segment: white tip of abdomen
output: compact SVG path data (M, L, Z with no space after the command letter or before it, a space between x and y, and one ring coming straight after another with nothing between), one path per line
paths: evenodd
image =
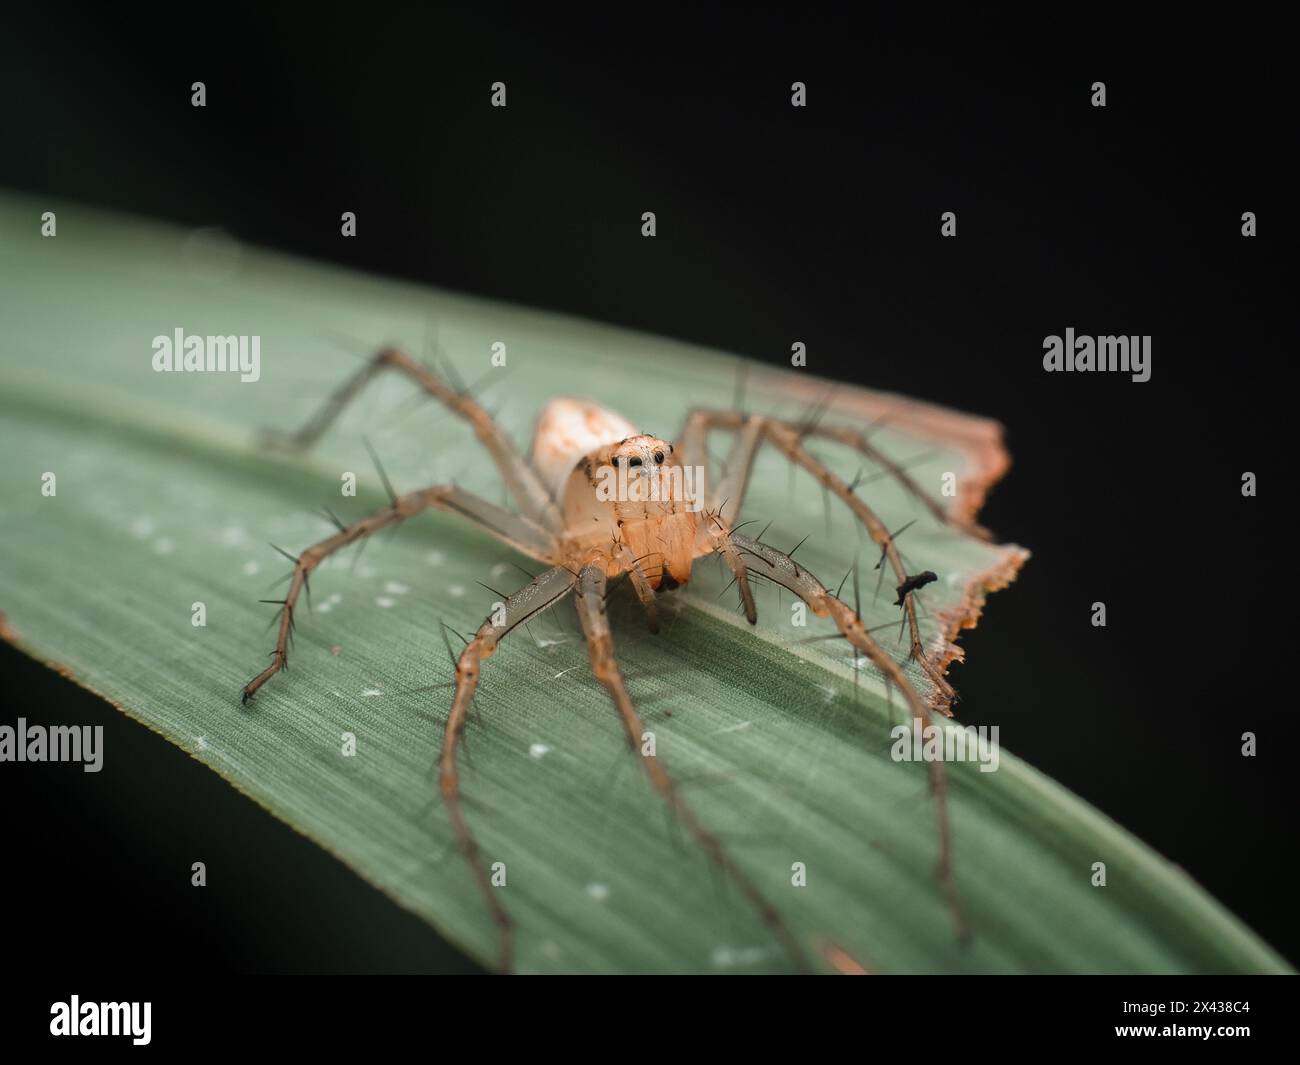
M557 499L562 498L567 478L579 460L593 450L638 434L638 430L624 417L592 402L568 398L558 398L549 402L538 419L532 452L534 464L545 485Z

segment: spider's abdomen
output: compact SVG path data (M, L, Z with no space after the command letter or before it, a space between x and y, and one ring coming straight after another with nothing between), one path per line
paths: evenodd
M537 422L532 451L533 463L547 488L558 502L562 502L567 479L579 461L602 446L616 443L636 434L637 430L626 418L594 403L570 398L558 398L550 401L543 410Z

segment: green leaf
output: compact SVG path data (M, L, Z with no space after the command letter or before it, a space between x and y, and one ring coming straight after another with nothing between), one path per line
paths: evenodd
M464 427L395 378L377 380L311 454L286 459L254 445L258 426L296 427L382 341L420 353L429 332L521 445L544 401L558 393L591 396L662 436L674 436L688 406L731 404L737 360L689 345L295 261L198 235L59 206L57 238L38 236L42 203L1 199L0 338L0 601L7 637L175 743L487 964L496 956L495 928L452 839L433 773L452 676L438 626L472 632L497 598L475 582L507 590L524 582L521 559L450 515L422 516L365 549L330 560L313 578L314 612L301 614L292 665L244 709L237 694L272 649L273 583L288 567L269 542L295 552L328 534L322 504L350 521L385 501L362 438L368 435L399 491L449 481L504 502L492 468ZM877 971L1273 971L1285 964L1175 867L1005 750L995 773L968 762L949 765L956 880L974 935L959 942L934 875L938 834L924 766L893 761L890 728L905 716L872 669L858 669L842 640L805 641L826 627L793 627L790 598L762 589L758 629L745 626L711 561L701 562L691 586L668 597L663 635L650 637L634 601L611 599L618 654L662 760L695 808L820 962L830 942ZM516 920L520 971L775 971L792 964L738 892L668 815L624 743L619 722L591 673L568 603L512 635L486 666L462 768L468 816L488 859L507 865L502 898ZM995 425L839 386L824 420L858 425L889 411L873 440L927 486L954 472L968 510L1002 469ZM920 515L901 542L912 565L941 575L925 595L927 641L979 613L985 590L1013 576L1025 553L959 535L927 515L886 476L859 489L893 529ZM864 544L847 510L833 502L829 535L820 487L769 449L760 458L744 516L774 522L765 540L786 550L808 534L798 558L834 589ZM152 371L152 338L180 328L188 333L261 336L261 378ZM751 407L794 415L820 398L823 386L803 372L753 376L746 394ZM899 618L889 584L875 597L874 548L863 547L863 614L869 625ZM835 445L813 445L845 478L871 466ZM341 476L352 471L362 484L357 498L340 496ZM493 342L506 344L508 371L489 368ZM1091 886L1096 861L1106 862L1107 886ZM807 887L792 886L793 863L807 867ZM344 733L356 735L357 755L342 755ZM43 474L56 474L56 495L42 495ZM207 626L191 625L193 604L202 602Z

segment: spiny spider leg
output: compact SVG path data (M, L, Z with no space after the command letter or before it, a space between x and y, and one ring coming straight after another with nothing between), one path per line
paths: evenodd
M744 421L738 428L724 467L723 474L708 495L708 507L714 510L728 527L734 526L740 513L750 480L753 464L758 450L762 443L766 428L764 418L753 416Z
M973 522L965 523L954 521L940 501L920 487L904 467L870 442L870 433L845 426L821 424L820 420L798 423L785 419L767 418L796 433L799 438L818 437L834 441L856 450L881 470L883 475L891 478L920 503L941 523L979 539L990 539L988 530ZM693 410L688 416L682 435L683 441L703 441L709 429L739 430L751 416L738 410Z
M477 842L469 828L461 806L457 760L457 753L477 687L481 663L495 652L498 644L510 631L548 609L572 590L576 581L572 572L560 565L541 574L497 606L462 652L457 662L453 704L444 729L444 740L439 759L440 791L447 808L457 846L469 865L498 930L499 943L498 968L503 973L511 971L513 956L513 926L510 916L498 897L482 860Z
M987 529L973 522L956 522L948 514L942 503L919 486L904 467L890 458L869 440L868 434L848 427L819 424L803 435L820 437L832 440L859 451L862 455L881 469L883 473L893 479L942 523L979 539L988 540L991 535ZM798 427L788 424L791 429Z
M663 767L657 756L642 756L643 723L634 706L614 656L612 634L605 610L606 573L598 566L586 566L579 575L576 604L587 642L593 673L608 692L621 719L629 745L634 753L643 763L651 783L698 844L723 873L729 876L798 966L807 971L809 964L805 952L774 906L733 860L719 838L703 826L682 796L676 784Z
M748 622L752 625L757 623L757 608L748 577L748 571L727 527L716 513L707 512L705 517L709 524L707 531L714 546L715 552L722 557L733 574L734 582L737 586Z
M319 411L296 432L286 437L291 446L310 447L373 377L390 368L407 376L446 407L469 423L480 441L489 452L518 507L525 516L553 533L561 531L563 522L559 510L533 469L522 457L511 440L496 424L489 413L467 393L453 388L425 367L396 349L386 348L377 352L364 367L338 387Z
M873 541L884 551L900 585L909 579L893 539L886 527L866 502L821 461L810 454L803 445L797 431L769 420L766 424L766 434L792 461L801 466L847 505L864 525ZM957 693L945 677L941 668L934 664L924 650L913 595L909 590L902 598L911 641L910 654L927 674L939 697L938 709L946 716L951 716L951 705L957 701Z
M826 589L818 579L786 554L748 537L732 533L727 535L743 559L748 569L783 586L804 600L816 616L832 618L840 631L853 647L867 657L902 694L913 716L925 723L932 723L930 708L920 696L902 668L869 634L857 612ZM935 799L939 838L939 854L936 872L945 894L959 935L964 938L968 930L952 874L951 859L951 835L947 804L947 778L943 761L927 760L932 794Z
M688 427L683 433L684 439L701 440L711 426L739 430L724 475L708 496L707 506L728 526L732 526L741 509L758 447L765 438L780 449L792 463L801 466L850 508L885 555L901 585L908 577L889 531L872 510L847 484L802 445L803 427L761 415L746 415L730 411L697 411L688 416ZM925 651L911 593L904 597L904 609L910 634L910 654L925 671L935 689L937 709L946 716L952 716L950 707L958 698L955 690Z
M349 525L305 550L295 559L287 591L281 605L279 629L271 664L248 683L242 690L241 699L245 703L276 673L287 667L288 643L294 628L297 602L313 571L329 556L386 528L397 524L429 508L438 509L461 515L501 541L538 560L551 562L556 559L558 548L552 536L527 519L512 513L454 486L436 486L394 497L391 504Z
M646 614L649 629L652 634L658 634L659 630L657 599L656 593L645 570L641 564L644 559L638 559L626 544L619 542L614 547L614 557L627 574L630 582Z

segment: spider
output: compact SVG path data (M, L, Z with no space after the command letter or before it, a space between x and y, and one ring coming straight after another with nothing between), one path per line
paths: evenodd
M765 578L797 595L815 615L832 619L842 637L879 669L890 689L897 688L913 716L929 721L932 709L949 717L957 694L922 647L914 594L933 574L907 576L893 536L856 491L804 448L810 435L847 444L872 460L944 523L956 523L858 429L820 425L817 417L798 423L735 409L691 410L675 442L641 432L623 417L591 402L564 398L551 400L539 417L529 462L470 393L395 348L383 348L336 390L302 429L277 441L297 449L311 446L373 377L388 370L404 375L469 425L489 453L517 509L511 512L453 485L438 485L398 496L388 487L391 503L304 550L293 562L270 664L241 689L244 704L286 665L297 603L313 572L328 556L430 508L457 514L494 538L549 567L497 605L456 659L454 693L438 761L439 785L455 838L498 931L498 969L512 967L513 923L491 880L461 804L457 755L483 665L512 631L573 594L594 675L608 692L631 749L638 754L654 789L711 860L732 880L797 966L810 968L805 950L772 905L709 829L699 821L657 756L640 757L644 728L618 666L605 601L613 579L626 579L643 606L651 629L657 630L657 596L689 581L696 560L719 555L732 574L748 622L758 620L750 578ZM934 686L930 701L923 698L899 663L875 640L857 612L788 554L740 533L736 524L759 447L770 442L852 510L896 576L911 654ZM937 872L960 933L965 925L952 881L943 765L930 761L930 785L936 804L940 843ZM730 431L735 438L722 475L708 483L706 444L710 430ZM968 533L986 535L976 526L961 526Z

